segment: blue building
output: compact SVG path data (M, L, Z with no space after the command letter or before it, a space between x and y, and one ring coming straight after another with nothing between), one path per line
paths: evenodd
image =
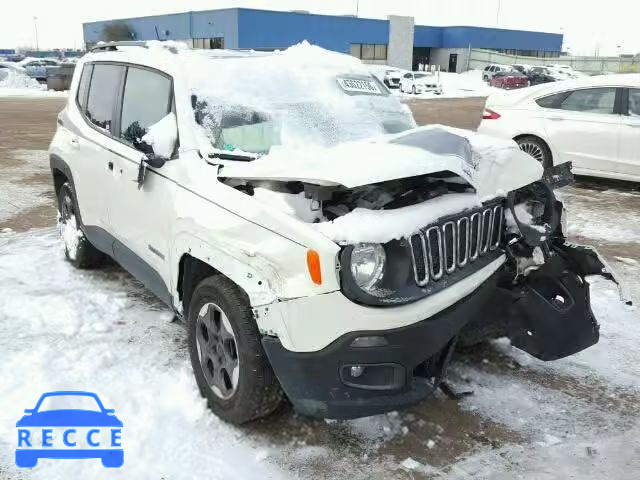
M282 49L305 40L328 49L353 55L369 63L387 64L408 69L420 63L436 63L451 71L461 71L461 63L458 57L471 48L489 49L519 55L543 57L556 57L560 55L563 39L562 34L466 26L441 27L414 25L413 17L390 16L386 19L372 19L349 16L319 15L301 11L286 12L239 8L222 9L83 23L84 42L89 46L99 41L116 40L149 40L154 39L183 41L195 48L218 48L268 50Z

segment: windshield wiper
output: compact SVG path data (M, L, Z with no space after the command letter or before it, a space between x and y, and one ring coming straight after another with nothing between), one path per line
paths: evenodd
M208 154L208 158L216 158L224 160L240 161L249 162L256 160L259 157L249 156L251 155L236 154L221 152L217 152Z

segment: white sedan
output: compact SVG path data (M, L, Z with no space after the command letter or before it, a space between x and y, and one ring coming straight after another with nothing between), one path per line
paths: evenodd
M494 95L488 98L479 132L497 137L514 139L522 149L542 163L545 168L571 161L575 174L635 181L640 181L640 74L615 74L546 84L511 92Z
M438 94L442 94L442 87L436 74L429 72L407 72L402 77L400 81L400 91L406 93L418 94L428 92L432 92Z

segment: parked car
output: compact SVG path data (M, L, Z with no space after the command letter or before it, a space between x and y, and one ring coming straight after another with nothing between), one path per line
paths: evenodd
M400 84L400 91L406 93L419 94L428 92L432 92L436 94L442 94L442 86L439 81L438 75L431 72L407 72L402 77Z
M529 80L527 76L517 71L504 71L495 73L490 81L490 85L494 87L506 89L515 89L529 86Z
M546 361L570 355L598 342L598 327L590 307L586 274L609 274L593 250L565 243L561 219L565 214L539 164L511 142L487 138L472 132L433 126L418 128L410 112L358 59L302 43L279 53L218 51L206 54L173 42L103 43L80 60L50 148L50 161L65 255L78 268L100 267L106 256L113 257L161 299L186 322L189 353L198 387L213 411L228 422L241 423L270 414L286 395L298 412L318 417L347 418L372 415L414 404L441 387L445 370L458 338L474 342L507 334L514 345Z
M562 76L546 67L533 67L530 71L528 76L530 85L537 85L545 83L549 83L563 80L567 79Z
M26 71L27 75L41 82L45 82L47 77L47 68L59 66L60 62L56 60L50 59L26 58L17 64Z
M395 69L386 70L383 79L383 83L389 88L399 88L402 75L402 71Z
M511 64L511 69L517 71L526 75L528 75L531 68L534 68L530 65L524 64L513 64L512 66Z
M507 71L509 70L509 68L503 65L499 65L493 64L495 65L489 65L484 68L483 72L482 77L484 81L489 83L494 75L498 72Z
M25 70L21 67L12 62L6 62L2 61L0 64L0 81L4 80L7 76L8 72L12 71L13 72L22 74L26 74Z
M534 87L510 98L490 97L487 101L487 111L479 128L480 132L502 138L515 139L520 147L547 167L572 161L574 172L582 175L640 181L640 74L618 74L561 82Z

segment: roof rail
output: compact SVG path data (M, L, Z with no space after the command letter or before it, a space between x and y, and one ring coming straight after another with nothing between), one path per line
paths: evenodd
M89 49L90 52L107 51L117 51L119 47L137 47L148 48L147 41L113 41L111 42L103 42L94 46ZM172 53L178 53L178 49L172 45L168 45L164 47Z
M147 48L147 41L112 41L110 42L103 42L91 47L89 51L93 52L96 51L115 51L120 46L136 46L140 47Z

